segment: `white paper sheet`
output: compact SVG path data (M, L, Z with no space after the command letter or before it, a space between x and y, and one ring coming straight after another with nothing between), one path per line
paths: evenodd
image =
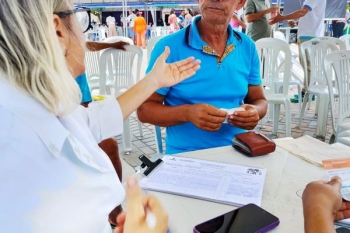
M299 138L292 140L276 140L276 145L286 150L292 154L309 162L317 166L322 166L322 160L350 157L350 150L347 148L339 147L335 147L331 145L327 144L309 136L306 135Z
M163 192L191 197L202 199L233 205L241 206L249 203L253 203L260 206L261 204L263 190L266 174L266 169L249 167L238 165L221 163L181 157L166 156L162 158L164 162L147 177L143 178L140 183L141 187L148 190Z

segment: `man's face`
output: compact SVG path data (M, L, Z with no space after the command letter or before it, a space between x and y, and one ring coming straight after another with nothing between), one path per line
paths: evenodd
M129 10L129 14L133 14L133 11L131 10Z
M181 15L184 16L185 15L185 11L183 11L185 10L181 11Z
M203 20L205 20L212 23L213 24L228 24L235 10L237 10L243 7L246 1L247 0L220 0L222 1L214 0L197 0L199 7Z

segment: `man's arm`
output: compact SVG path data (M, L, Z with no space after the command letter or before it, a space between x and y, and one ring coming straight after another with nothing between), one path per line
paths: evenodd
M246 13L246 14L245 18L248 23L250 23L258 20L265 16L265 15L278 10L278 7L274 6L275 7L271 7L265 10L255 13L248 13L250 12Z
M278 12L277 16L271 19L270 18L269 24L271 25L277 23L281 21L290 20L298 19L305 16L311 10L308 6L304 6L304 7L298 10L286 15L282 15L279 13Z
M210 105L204 103L196 104L187 104L176 106L167 106L163 105L164 96L157 93L153 93L138 109L137 112L138 117L141 122L145 122L164 127L176 125L188 122L191 122L199 128L209 131L215 131L219 130L222 124L226 117L226 112L219 109Z
M92 51L99 51L104 49L113 48L124 50L125 50L124 46L127 45L129 45L129 43L121 41L117 41L119 42L108 43L100 42L86 42L86 46L87 50Z

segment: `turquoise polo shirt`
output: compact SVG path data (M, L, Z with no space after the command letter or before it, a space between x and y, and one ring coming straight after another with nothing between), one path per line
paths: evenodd
M262 81L260 75L260 63L254 42L247 36L239 32L234 32L230 24L227 29L229 34L226 47L225 58L221 58L210 54L212 51L207 43L202 40L196 26L201 17L196 17L194 22L189 29L181 30L162 39L157 43L152 52L149 64L146 73L150 71L159 55L164 51L165 46L169 46L171 52L166 62L170 63L184 59L191 56L201 60L201 69L197 71L195 75L170 88L162 88L156 91L165 97L164 101L164 105L171 106L177 106L185 104L191 104L204 103L212 105L218 108L224 108L226 109L235 108L243 104L248 91L248 85L261 85ZM166 128L166 153L171 154L202 149L231 145L233 137L237 134L246 131L229 124L223 124L219 131L213 132L208 132L197 127L191 122L181 124L172 126Z

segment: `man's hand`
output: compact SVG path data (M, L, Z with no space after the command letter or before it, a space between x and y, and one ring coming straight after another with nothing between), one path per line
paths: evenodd
M290 20L289 19L288 23L291 28L295 28L293 27L297 26L298 23L296 22L298 21Z
M124 46L129 45L131 44L128 43L123 41L119 41L117 42L111 43L111 48L113 48L123 50L125 51L126 50Z
M228 121L230 124L240 128L250 130L255 128L258 123L260 119L258 109L252 105L246 104L244 104L239 107L246 109L244 110L246 111L237 111L233 114L229 116Z
M227 112L219 109L207 104L195 104L191 106L190 107L188 113L188 118L190 122L191 122L199 128L204 130L214 132L212 131L217 131L221 128L222 124L226 118Z
M279 11L279 7L275 6L273 6L271 7L266 10L268 15L268 13L273 13Z
M270 25L272 25L281 21L283 21L283 16L278 12L276 16L275 17L270 19L268 23Z

